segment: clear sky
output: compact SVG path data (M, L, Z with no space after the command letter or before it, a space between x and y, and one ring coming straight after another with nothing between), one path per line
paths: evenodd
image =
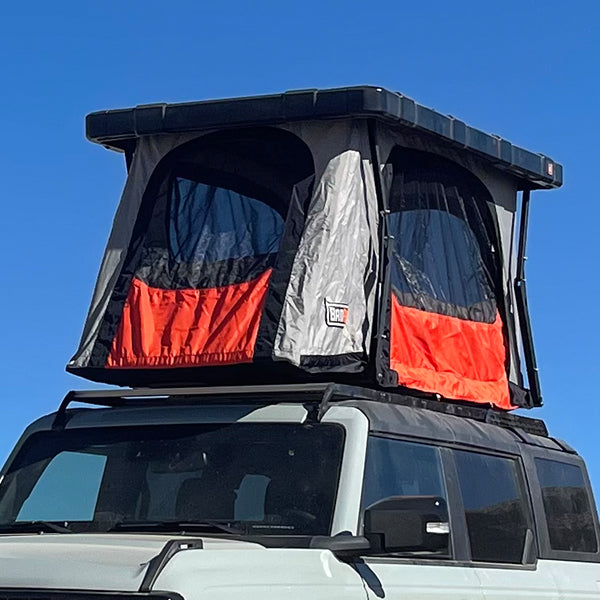
M0 179L2 200L0 251L3 284L0 295L0 370L3 381L0 433L0 462L31 419L55 409L68 389L92 387L84 380L65 374L64 366L76 348L99 265L125 175L124 158L84 140L84 117L90 111L163 101L172 102L285 91L289 89L371 84L402 92L418 101L564 163L566 184L558 191L533 193L527 264L529 301L546 406L529 414L545 419L553 435L566 439L586 458L596 492L600 497L599 401L595 383L600 374L598 244L599 203L597 189L599 124L600 2L546 0L379 2L328 0L228 2L186 1L92 2L59 1L3 3L0 9Z

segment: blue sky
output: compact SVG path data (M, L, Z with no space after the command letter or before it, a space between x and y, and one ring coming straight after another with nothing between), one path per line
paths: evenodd
M564 163L566 183L560 191L533 193L527 271L531 314L546 406L531 415L546 419L552 433L569 441L587 460L596 491L600 497L600 451L597 444L600 409L595 383L600 374L598 246L600 207L597 200L600 35L600 2L508 0L500 3L464 1L380 2L331 1L219 3L147 0L143 2L5 2L0 9L0 94L2 210L0 244L4 285L0 297L0 366L3 379L0 461L4 458L29 420L55 409L68 389L91 387L85 381L66 374L63 367L75 350L125 174L123 157L84 140L84 117L90 111L163 101L171 102L274 92L302 88L373 84L402 92L418 101Z

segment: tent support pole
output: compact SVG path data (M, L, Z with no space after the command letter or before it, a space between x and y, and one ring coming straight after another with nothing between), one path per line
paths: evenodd
M375 188L379 213L379 260L377 280L377 288L374 319L375 334L372 339L370 354L374 359L372 363L375 367L375 379L379 385L390 386L397 386L397 382L389 380L393 375L382 356L384 344L389 354L389 333L386 318L387 298L389 294L389 279L386 275L388 269L387 248L388 241L387 220L389 209L387 199L383 193L379 152L377 141L377 125L375 119L368 119L367 126L369 143Z
M530 189L524 189L522 197L521 213L520 220L516 278L514 282L517 308L522 337L525 362L530 392L531 407L542 406L543 402L538 370L534 348L532 331L529 315L526 288L525 269L527 233L529 214Z

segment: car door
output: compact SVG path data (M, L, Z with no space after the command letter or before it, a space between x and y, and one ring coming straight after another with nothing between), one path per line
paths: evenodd
M475 572L461 557L462 552L459 541L450 534L448 547L436 552L365 557L356 567L362 577L370 599L385 598L389 600L483 600L479 580ZM377 435L371 435L368 440L362 503L363 509L380 500L392 496L438 496L444 499L448 498L444 475L444 456L449 451L432 445ZM450 526L451 532L453 527L451 509L450 514Z
M465 523L473 572L479 578L484 600L557 600L559 596L550 563L537 560L537 545L530 502L520 461L518 457L456 449L453 454Z

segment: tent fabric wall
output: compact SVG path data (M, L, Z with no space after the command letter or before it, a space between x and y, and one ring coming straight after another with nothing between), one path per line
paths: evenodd
M394 173L389 194L387 224L390 292L382 301L391 302L389 326L390 330L389 368L395 372L395 383L454 399L493 403L504 408L510 407L503 324L497 299L501 295L497 246L498 234L488 206L490 193L469 171L440 156L396 146L389 159Z
M391 319L390 368L397 372L397 382L405 387L437 394L446 398L493 404L504 409L512 409L505 369L503 326L499 313L493 323L479 323L404 306L392 294L391 299ZM408 344L417 341L422 350L415 350L416 344Z
M115 216L96 282L78 350L67 366L70 370L87 367L111 296L124 263L143 195L151 176L161 159L171 150L197 136L199 134L181 134L169 136L144 136L139 139L123 192Z
M143 368L235 364L252 362L258 330L272 269L267 269L256 279L220 288L173 290L166 290L148 286L140 279L133 279L120 323L106 362L106 368ZM207 317L201 322L207 326L198 327L198 306ZM235 311L218 309L224 305L234 307ZM166 338L170 341L167 345L160 342Z
M314 173L312 157L304 144L294 134L271 128L243 128L234 130L215 132L183 145L166 156L147 187L130 248L116 291L107 310L115 319L106 318L99 337L105 341L114 340L109 354L97 343L98 352L92 358L96 365L120 369L210 366L235 364L252 361L264 305L268 295L270 275L277 256L294 186ZM118 330L114 325L120 316Z
M317 177L303 233L295 258L275 341L274 357L308 369L353 371L362 370L367 360L372 333L378 256L378 210L365 121L342 121L292 125L288 126L313 149ZM335 311L336 307L346 315L344 323L334 322L328 318L327 311Z
M497 298L502 313L507 375L512 390L523 387L519 350L521 342L519 325L516 313L513 283L516 270L514 239L517 205L517 183L512 177L500 173L492 167L472 156L438 142L429 136L424 136L416 132L399 128L380 126L377 133L380 152L381 177L385 195L389 196L392 179L392 170L388 159L393 149L398 146L425 152L446 158L468 170L483 183L489 192L492 200L488 204L488 210L495 221L499 239L497 253L500 258L502 297ZM502 402L505 408L510 406L504 395Z
M314 165L314 175L294 185L278 257L259 278L258 288L230 290L246 307L219 324L225 339L228 325L247 332L244 343L224 356L208 330L199 333L198 339L182 351L188 358L136 363L136 347L149 349L149 355L160 355L163 349L155 346L157 330L174 339L168 324L174 303L204 305L217 301L205 290L157 290L144 279L132 280L128 300L120 314L107 312L127 259L144 194L158 166L172 152L215 131L140 136L97 281L79 348L67 369L87 377L86 369L97 369L93 379L103 380L102 369L140 368L155 369L156 374L145 377L144 382L161 383L161 367L205 366L255 362L267 381L278 360L307 373L364 373L363 382L373 375L372 366L398 374L404 364L403 377L378 379L379 385L401 385L433 393L441 393L436 384L426 385L428 374L413 375L423 368L423 353L398 341L399 330L389 332L391 315L406 328L416 330L428 319L439 319L439 314L392 303L379 276L381 236L386 234L389 217L380 219L391 190L392 174L388 158L395 146L432 153L458 164L484 183L491 197L487 207L498 233L499 289L494 289L499 312L486 322L488 343L507 352L495 354L495 365L481 364L475 368L471 390L482 390L468 395L457 380L443 390L454 389L444 397L482 402L492 402L504 408L511 408L504 393L485 391L491 367L497 380L499 367L513 386L523 386L519 358L520 336L516 314L513 284L515 271L514 246L517 182L484 162L411 129L377 123L375 140L371 139L367 119L352 119L287 123L271 127L294 135L309 148ZM138 315L153 304L162 306L158 321L155 313L140 326L131 312L133 298L138 300ZM383 199L378 198L371 151L373 140L377 143ZM99 364L93 348L104 347L105 362ZM374 337L380 340L376 356L371 355ZM185 330L188 317L183 314L179 329ZM116 334L106 337L107 323ZM463 330L461 336L481 335ZM433 349L441 338L430 342Z
M366 363L372 330L377 264L377 209L364 122L347 121L334 123L295 123L280 127L304 141L313 153L315 166L314 191L306 212L306 223L296 215L295 228L301 227L301 238L294 254L289 277L283 279L286 289L271 290L270 296L281 295L281 311L269 310L275 304L268 299L264 314L278 317L278 323L270 324L248 318L243 322L251 325L252 346L261 332L272 329L276 338L272 344L259 343L257 352L260 356L270 346L270 359L287 361L306 370L361 370ZM75 372L88 367L113 368L177 366L181 359L135 358L136 348L144 354L157 344L150 339L149 325L140 326L140 310L148 316L147 321L161 330L166 324L146 310L152 303L168 303L169 296L150 288L141 281L133 280L122 314L110 316L107 311L118 278L123 269L143 197L155 168L168 153L200 135L150 136L140 138L100 272L80 348L68 367ZM186 364L225 364L252 360L253 352L235 350L221 362L212 360L218 353L211 352L211 344L200 343L184 348L187 355L194 346L199 355L189 358ZM345 306L346 322L332 324L326 312L341 305ZM104 339L100 332L107 329L107 322L116 325L115 318L121 318L116 338ZM94 349L100 345L106 349L107 363L94 364ZM263 292L259 301L252 303L259 316L265 302L265 282L261 283ZM131 305L137 301L137 332ZM350 258L347 254L349 238L356 251ZM160 312L169 313L165 305ZM162 351L156 347L153 356Z

